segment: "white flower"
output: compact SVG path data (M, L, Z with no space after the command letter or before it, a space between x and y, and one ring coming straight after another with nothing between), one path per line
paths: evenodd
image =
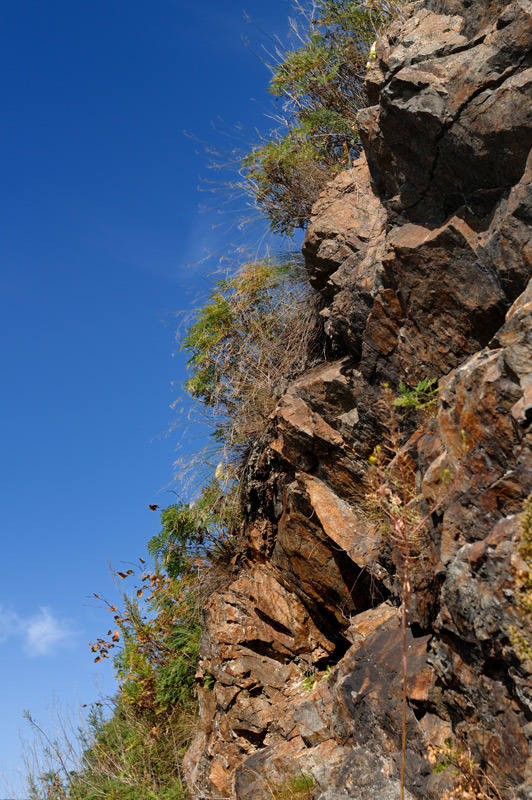
M372 61L376 60L377 56L376 51L376 40L372 45L369 53L368 60L366 65L366 69L369 69L372 63Z

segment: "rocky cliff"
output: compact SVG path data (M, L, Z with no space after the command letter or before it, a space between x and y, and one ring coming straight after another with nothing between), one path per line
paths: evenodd
M410 4L378 44L367 78L369 106L358 115L365 155L328 187L316 204L303 248L311 283L323 298L326 336L336 357L300 377L290 387L274 412L268 444L256 456L248 483L246 537L237 579L211 599L206 611L199 680L201 726L185 761L192 795L257 800L274 796L297 775L312 776L314 796L322 800L394 800L399 797L402 677L400 553L378 515L368 507L367 464L376 446L388 440L391 410L382 402L383 384L415 386L424 377L439 379L438 403L432 416L418 411L407 417L402 433L428 520L408 602L406 798L441 798L450 780L448 773L434 774L428 752L449 737L467 751L495 797L532 799L532 663L514 643L530 636L528 622L515 597L521 512L532 487L532 127L532 3L528 0L429 0ZM440 499L444 474L453 476Z

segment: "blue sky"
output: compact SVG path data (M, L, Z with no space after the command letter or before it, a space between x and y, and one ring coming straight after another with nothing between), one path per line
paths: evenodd
M0 128L0 304L2 389L0 393L2 472L1 483L2 580L0 598L0 684L2 688L2 725L0 731L0 770L16 785L15 772L21 767L18 737L24 708L45 721L45 705L56 693L65 704L96 700L95 677L108 693L114 688L107 663L100 670L93 664L86 642L106 632L108 618L87 599L96 591L114 597L107 561L119 565L145 555L145 544L158 527L158 517L147 509L148 503L165 503L178 439L165 435L174 416L172 382L184 379L183 357L174 353L175 311L184 310L209 284L209 265L196 265L208 251L226 247L231 239L216 213L200 213L199 175L210 175L194 141L183 130L223 148L232 142L218 131L222 124L270 127L263 110L272 103L266 92L268 71L240 39L246 37L256 51L265 40L258 30L285 35L290 0L229 0L194 4L180 0L1 0L0 5L0 55L2 124ZM244 8L258 27L244 21ZM11 796L0 784L0 796Z

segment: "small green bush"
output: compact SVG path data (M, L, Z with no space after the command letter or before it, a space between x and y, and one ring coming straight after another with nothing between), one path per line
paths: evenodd
M425 411L435 406L439 390L438 384L438 378L423 378L415 387L410 388L401 381L399 384L399 394L393 401L393 406L403 409L407 413L418 411Z
M91 709L86 719L67 724L63 713L57 713L51 727L61 732L58 738L50 736L28 714L27 718L37 739L34 761L28 764L28 787L31 800L95 800L102 797L130 800L134 798L151 798L155 800L186 800L187 794L180 766L193 732L197 715L195 675L199 659L200 621L203 585L199 565L189 561L174 581L159 571L141 571L140 584L133 598L122 591L123 611L107 604L116 628L109 641L100 638L91 648L97 662L110 657L109 652L121 644L114 661L119 687L116 697L106 703L108 713L104 714L100 702ZM134 570L127 570L131 574L117 573L121 580L135 575ZM149 593L145 606L141 607L140 601L145 592Z
M237 488L226 484L214 477L203 488L196 501L188 503L181 500L161 511L161 531L148 542L148 551L154 558L159 560L170 578L177 579L190 565L197 558L214 558L220 556L238 527L240 520L239 498Z
M268 424L269 415L293 378L323 358L320 343L321 326L316 297L310 287L300 259L290 257L275 261L271 259L248 262L234 275L218 282L206 301L195 313L192 323L181 340L181 348L189 354L188 366L192 374L186 383L187 392L202 404L212 425L212 437L218 444L228 482L233 477L231 463L248 448L250 442L260 438Z
M351 165L360 153L361 147L356 120L357 113L366 103L363 87L371 45L385 25L389 24L402 5L401 0L317 0L310 10L296 3L302 23L291 22L299 45L293 50L277 49L269 90L281 102L283 125L242 160L241 173L244 185L256 204L267 216L274 231L289 235L308 223L311 207L325 184L338 171Z
M203 682L203 688L208 691L212 691L216 682L215 677L209 672L207 672L204 677Z

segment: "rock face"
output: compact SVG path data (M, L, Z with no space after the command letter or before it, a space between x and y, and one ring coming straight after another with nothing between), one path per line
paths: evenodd
M471 760L503 799L532 800L532 663L520 654L515 635L530 637L530 624L516 602L520 511L532 488L532 72L532 2L429 0L410 4L376 47L377 58L367 73L369 104L358 116L365 153L353 169L341 174L319 198L303 247L311 283L324 297L325 331L338 358L308 372L292 384L273 414L269 443L257 457L248 481L246 536L239 576L207 605L198 681L202 723L185 762L192 795L258 800L275 797L297 798L296 779L309 775L316 800L394 800L400 796L402 664L400 555L380 516L368 503L368 458L389 435L389 410L382 401L383 383L415 385L421 378L439 378L437 413L427 418L420 411L406 418L403 432L427 522L408 604L406 798L440 800L452 776L433 773L427 749L449 738L471 751ZM442 475L456 476L446 489Z

